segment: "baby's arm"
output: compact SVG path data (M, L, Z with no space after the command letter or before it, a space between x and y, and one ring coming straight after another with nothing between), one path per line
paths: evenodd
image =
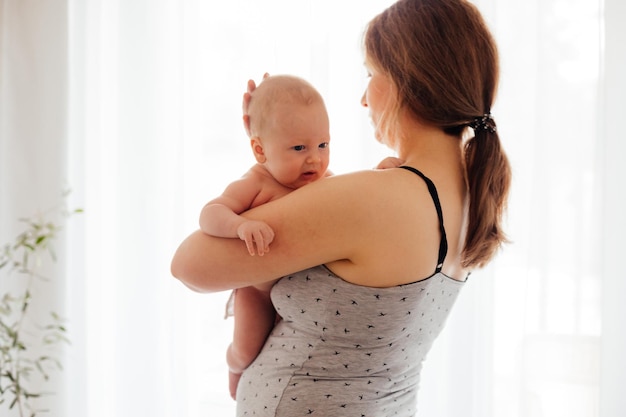
M261 256L269 250L269 246L274 237L274 231L263 221L252 221L241 216L239 214L249 209L261 186L251 177L245 177L230 184L221 196L211 201L204 206L201 212L199 222L201 231L209 235L218 237L237 238L244 240L251 256L257 253Z
M229 369L229 390L232 398L235 399L236 388L242 372L249 366L259 353L269 334L274 326L276 318L276 313L269 297L271 285L266 283L264 287L244 287L236 290L234 304L234 312L235 320L233 341L227 351L227 361Z

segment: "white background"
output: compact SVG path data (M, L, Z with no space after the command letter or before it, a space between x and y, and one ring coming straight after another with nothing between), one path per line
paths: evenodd
M171 278L168 264L178 243L196 227L199 209L253 162L241 124L240 106L246 80L267 72L296 74L310 80L324 95L331 118L332 149L331 168L336 174L371 167L389 153L374 141L366 112L358 103L366 82L359 42L366 22L391 1L347 1L55 0L0 0L0 243L4 243L20 230L16 219L59 204L62 190L71 188L68 205L86 210L68 221L58 246L59 261L49 266L52 279L38 294L42 310L53 309L67 317L72 343L65 351L65 368L46 389L58 393L45 401L51 416L233 416L234 403L228 398L224 355L233 323L222 320L226 294L196 295ZM624 232L624 110L626 59L623 46L625 6L620 0L548 0L524 2L485 0L477 1L495 35L501 51L501 83L494 116L515 172L506 229L512 241L492 265L471 275L445 330L428 357L421 386L419 410L423 416L527 417L544 416L616 417L626 413L623 397L626 339L619 320L626 312L620 296L626 293L620 271ZM0 291L14 284L0 281Z

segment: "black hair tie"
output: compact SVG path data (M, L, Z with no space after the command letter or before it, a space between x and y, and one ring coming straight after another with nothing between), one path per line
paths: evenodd
M490 113L488 113L481 116L477 117L472 120L468 125L470 127L476 132L481 130L485 130L491 133L495 133L497 129L496 130L496 125L494 120Z

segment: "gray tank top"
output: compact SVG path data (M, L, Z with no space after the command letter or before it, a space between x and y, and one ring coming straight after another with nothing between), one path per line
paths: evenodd
M281 278L272 289L271 298L277 311L283 319L275 327L258 357L245 371L239 383L237 394L237 416L297 417L301 416L410 417L416 414L417 392L422 364L433 342L441 330L463 284L443 274L441 270L447 247L440 206L435 187L430 180L411 167L402 167L414 172L426 181L437 210L442 234L437 268L431 277L413 283L386 288L365 287L344 281L322 265Z

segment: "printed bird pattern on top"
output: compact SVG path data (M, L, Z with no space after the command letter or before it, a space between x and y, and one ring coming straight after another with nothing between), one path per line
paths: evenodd
M410 417L416 414L417 392L422 364L433 342L441 330L463 284L440 273L415 283L387 288L375 288L356 285L343 280L322 265L280 279L273 288L270 296L277 311L283 318L273 330L260 354L244 373L239 383L237 395L237 416L297 417L304 416L374 417Z

